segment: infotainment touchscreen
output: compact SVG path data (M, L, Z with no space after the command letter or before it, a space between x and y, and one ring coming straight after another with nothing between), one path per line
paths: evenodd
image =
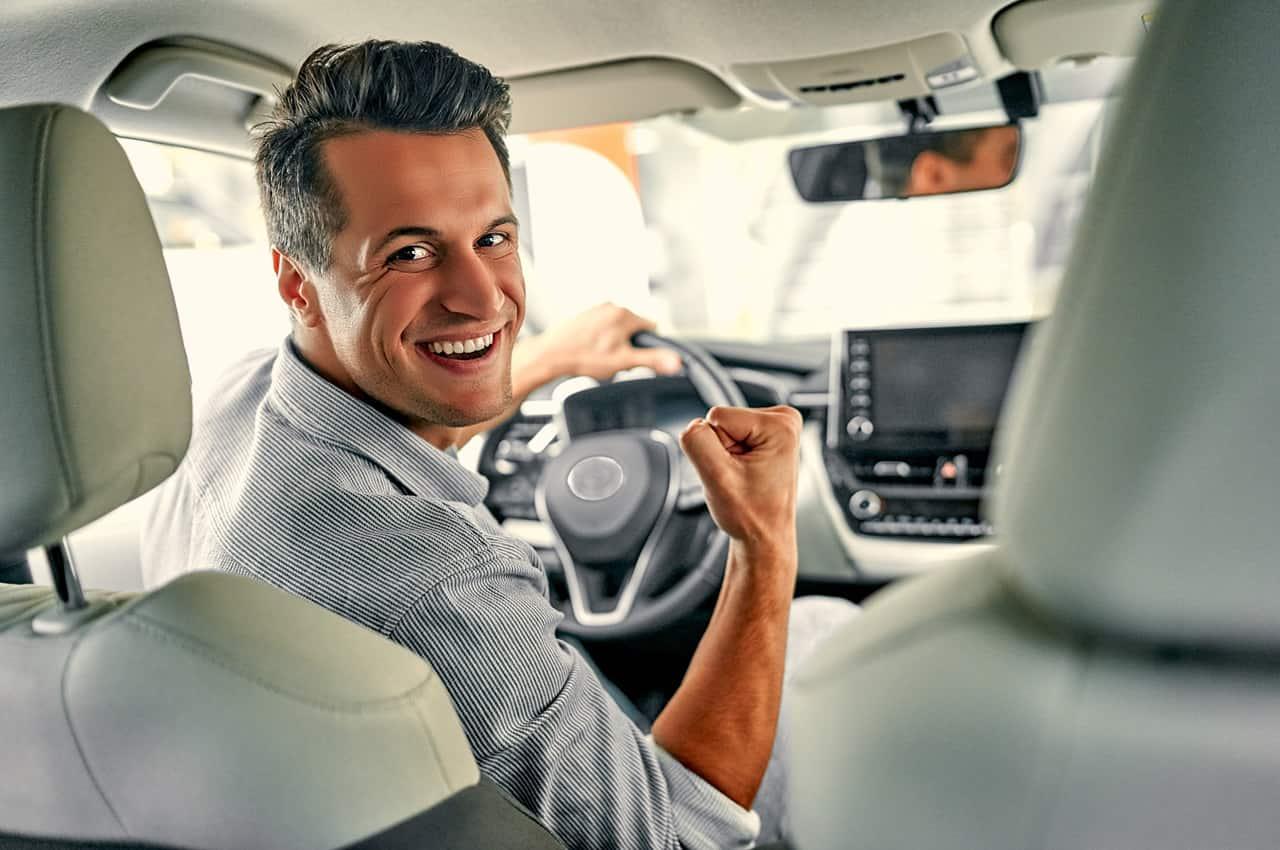
M840 406L831 435L833 442L848 447L957 448L986 446L991 440L1026 328L1022 323L992 326L850 331L838 335L839 357L835 364L840 385L834 388Z
M874 339L871 348L872 376L874 387L876 425L884 431L969 433L993 430L1003 401L1021 337L1007 333L951 334L939 336L890 336Z

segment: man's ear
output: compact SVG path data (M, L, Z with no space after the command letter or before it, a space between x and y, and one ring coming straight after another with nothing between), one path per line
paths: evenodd
M315 284L301 265L275 248L272 248L272 262L277 278L278 295L288 308L295 323L303 327L315 327L322 323L323 317L318 300Z
M941 194L951 190L953 181L953 165L949 159L931 150L926 150L918 154L913 162L906 194L912 196Z

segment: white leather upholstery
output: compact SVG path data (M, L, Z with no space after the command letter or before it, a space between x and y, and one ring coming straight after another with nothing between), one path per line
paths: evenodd
M6 188L0 208L0 399L0 553L13 554L53 541L150 489L174 470L186 448L191 418L189 375L160 245L142 192L117 141L99 122L71 107L46 105L0 110L0 181Z
M1280 288L1276 282L1280 263L1280 169L1275 168L1280 126L1274 33L1280 30L1280 5L1270 3L1171 3L1164 7L1127 87L1124 107L1112 128L1053 316L1042 329L1004 424L1006 477L997 491L995 517L1005 558L1020 587L1039 604L1083 627L1160 642L1280 648L1280 569L1276 568L1275 524L1280 455L1272 446L1280 405Z
M1280 4L1166 1L1128 86L1122 117L1113 127L1054 314L1037 334L1002 427L1004 476L997 484L995 549L957 567L906 583L872 599L859 620L825 644L794 680L790 805L797 850L836 848L1189 850L1274 848L1280 832L1280 607L1280 568L1273 554L1280 457L1270 444L1280 404L1280 297L1279 172L1272 161L1280 128L1280 100L1274 96L1274 33L1280 30Z
M290 594L248 578L205 572L185 576L150 594L106 596L115 610L65 636L34 636L30 620L57 602L48 588L0 586L0 713L5 727L5 777L0 786L0 831L74 838L130 838L197 848L338 847L407 819L479 780L477 769L447 693L428 665L410 652Z

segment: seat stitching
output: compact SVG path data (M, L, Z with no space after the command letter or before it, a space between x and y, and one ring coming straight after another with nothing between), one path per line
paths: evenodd
M359 714L380 712L401 707L405 704L414 702L425 689L431 685L435 677L434 670L430 670L426 678L402 693L384 699L345 703L325 701L280 687L222 654L214 647L190 636L175 631L168 626L140 612L135 608L120 618L123 624L147 635L178 646L203 658L216 666L276 694L314 708L335 713Z
M45 252L49 206L45 201L45 192L47 188L48 148L54 122L61 111L55 107L45 112L37 131L40 135L38 144L33 204L34 247L34 278L46 387L46 394L54 439L60 459L60 475L71 505L77 505L80 499L78 482L72 472L72 458L64 423L56 358L53 348L53 316L48 302L49 290Z
M75 639L65 661L60 682L60 697L65 718L71 738L89 779L113 818L125 836L132 837L132 834L111 802L93 770L81 742L73 721L67 696L68 679L73 661L84 640L93 633L91 629L83 629L81 635Z
M429 744L431 755L450 794L456 791L450 779L449 771L445 767L436 738L427 720L423 715L420 705L415 702L413 706L413 712Z

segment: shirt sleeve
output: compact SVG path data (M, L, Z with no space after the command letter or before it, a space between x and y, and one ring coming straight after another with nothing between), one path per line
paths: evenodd
M393 628L391 636L429 661L449 690L481 771L527 807L570 848L750 848L760 828L757 816L738 806L653 743L619 710L582 656L554 636L561 615L547 603L545 578L538 563L515 563L506 558L488 558L453 573L420 596Z

